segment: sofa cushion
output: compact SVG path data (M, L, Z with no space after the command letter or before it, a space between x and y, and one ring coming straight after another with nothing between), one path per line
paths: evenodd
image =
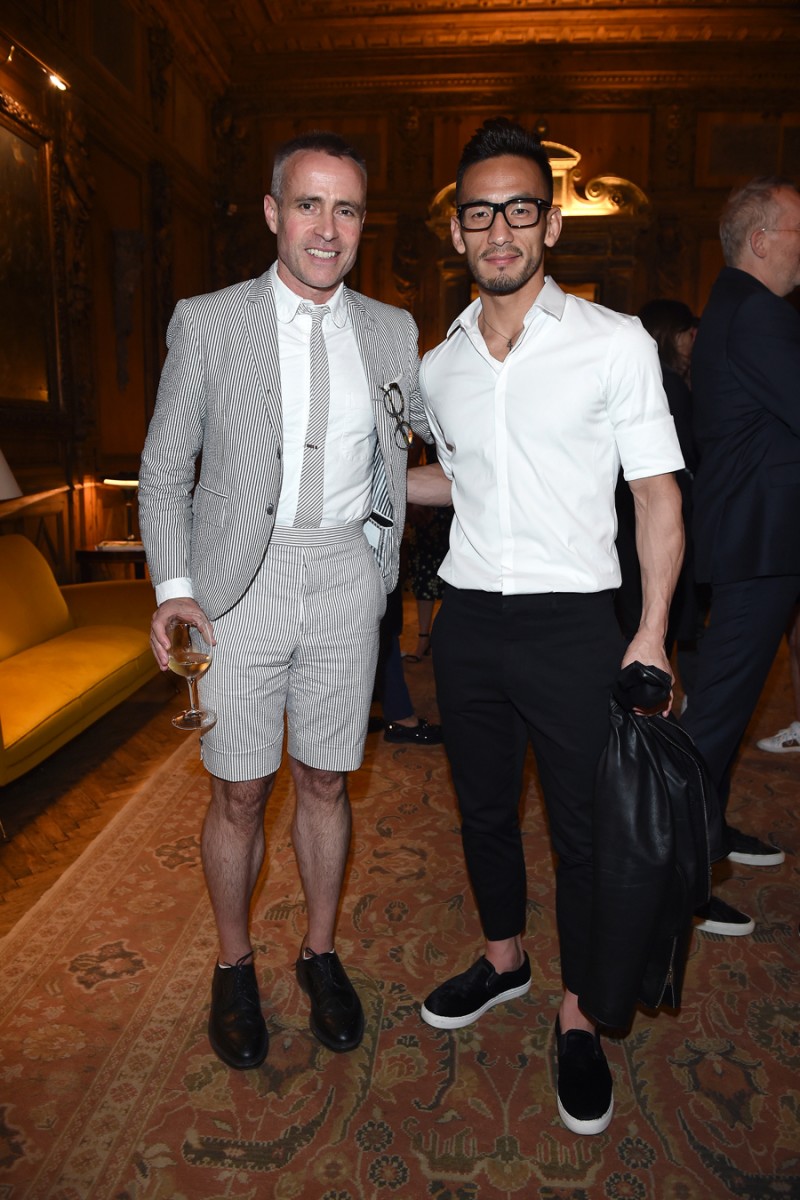
M25 742L25 755L29 754L58 736L60 727L69 728L84 717L108 706L108 701L133 688L152 672L153 661L147 633L125 626L99 625L77 628L24 651L0 663L0 719L6 756L12 760L20 743Z
M0 661L63 633L71 628L72 620L66 603L46 560L28 539L19 535L0 536Z

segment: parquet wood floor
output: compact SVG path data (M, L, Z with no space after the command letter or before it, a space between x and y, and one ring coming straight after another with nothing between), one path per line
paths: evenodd
M186 736L173 728L169 716L183 705L183 685L167 674L156 679L29 774L0 790L0 818L10 840L0 843L0 937L6 934L125 804L127 799ZM783 642L758 709L745 739L749 746L759 737L772 734L793 719L787 650ZM757 752L756 769L762 781L800 776L800 755L773 755ZM408 611L403 646L410 650L416 642L416 623ZM430 661L407 668L407 678L413 697L415 672L430 672Z

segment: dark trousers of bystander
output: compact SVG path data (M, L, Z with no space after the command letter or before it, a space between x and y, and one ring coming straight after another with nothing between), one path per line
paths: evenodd
M700 641L696 677L687 709L681 720L705 760L724 811L728 801L731 772L740 743L758 702L800 589L800 575L769 576L713 585L709 623Z

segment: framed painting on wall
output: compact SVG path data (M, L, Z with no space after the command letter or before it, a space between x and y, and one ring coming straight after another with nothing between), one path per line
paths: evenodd
M47 145L31 132L0 115L0 331L0 403L47 403L51 397L54 332L54 306L51 263L52 256L49 200L49 165Z

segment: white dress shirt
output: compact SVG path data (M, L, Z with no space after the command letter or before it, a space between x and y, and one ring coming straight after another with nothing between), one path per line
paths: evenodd
M454 510L449 552L438 573L455 587L504 593L595 592L619 586L614 495L620 463L628 481L679 470L684 464L662 384L656 346L638 320L564 293L549 276L526 317L520 338L502 363L491 356L477 325L482 303L477 299L453 323L444 342L424 356L420 372L420 388L444 473L451 479Z
M322 323L329 366L330 400L325 446L325 467L322 527L339 525L366 519L370 512L373 461L377 436L372 405L366 377L344 298L343 283L326 303L331 310ZM283 479L276 518L277 525L292 526L296 512L310 400L310 351L311 315L301 309L310 302L302 300L282 282L274 265L271 269L276 308L281 380L283 435Z
M326 303L330 310L322 324L329 364L330 400L325 445L324 499L321 523L323 527L366 520L370 513L373 463L377 435L369 387L344 297L343 283ZM291 527L296 512L310 399L310 350L311 314L300 311L306 302L282 282L275 263L270 269L277 316L277 334L281 381L283 477L275 524ZM193 596L191 578L177 578L164 581L155 588L157 604L174 597Z

